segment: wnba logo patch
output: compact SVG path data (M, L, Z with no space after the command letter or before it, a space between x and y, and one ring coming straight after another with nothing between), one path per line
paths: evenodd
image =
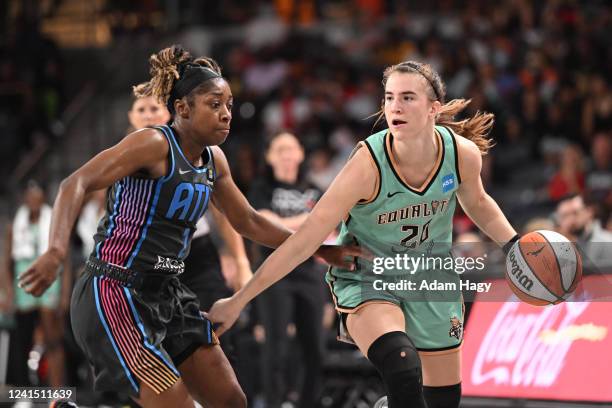
M442 179L442 192L445 193L454 189L455 185L455 179L454 174L446 174Z

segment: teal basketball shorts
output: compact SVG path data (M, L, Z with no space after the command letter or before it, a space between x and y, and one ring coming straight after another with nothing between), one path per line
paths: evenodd
M344 277L338 277L328 272L326 279L331 291L336 309L341 315L340 332L346 332L346 319L349 314L353 313L370 304L377 303L389 303L397 306L402 310L405 320L406 332L420 352L436 352L455 349L461 346L463 337L464 303L460 290L447 290L441 289L427 290L409 289L400 285L390 289L379 282L348 279ZM341 334L338 339L344 340Z

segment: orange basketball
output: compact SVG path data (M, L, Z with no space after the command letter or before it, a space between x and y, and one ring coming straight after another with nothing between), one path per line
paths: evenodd
M582 276L582 263L580 255L573 244L564 236L553 231L539 230L525 235L512 246L506 258L506 278L512 290L522 301L535 305L557 304L567 299L575 289Z

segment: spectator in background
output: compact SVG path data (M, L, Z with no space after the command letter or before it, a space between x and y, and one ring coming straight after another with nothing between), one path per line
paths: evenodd
M332 168L331 161L331 153L329 149L325 148L319 148L310 153L308 159L308 180L322 191L326 190L336 176L337 172Z
M600 202L604 207L604 213L599 215L606 217L612 207L612 138L609 133L603 132L599 132L593 138L591 149L591 158L592 162L586 180L586 188L590 196L596 201Z
M321 146L308 153L307 166L307 179L322 191L326 190L347 161L354 147L356 140L354 132L349 126L341 125L333 131L329 137L329 146Z
M496 180L506 182L512 181L517 182L525 176L519 171L527 167L531 160L531 155L529 143L525 139L520 120L514 116L506 118L504 125L504 137L493 154L495 158L495 174Z
M9 227L6 242L4 277L6 282L11 282L4 288L7 293L6 300L2 307L4 313L15 311L16 328L11 340L11 350L9 356L9 369L7 382L12 385L29 386L28 365L29 354L33 346L33 337L36 326L40 323L43 334L45 353L49 368L48 385L58 388L64 384L63 318L68 309L71 282L69 264L65 261L61 277L55 280L46 293L39 298L27 293L17 285L17 277L26 270L38 256L47 250L52 208L46 204L44 190L37 184L31 181L24 191L23 203L18 209L12 223Z
M585 179L583 157L581 150L577 145L568 145L563 150L560 158L559 169L549 182L548 187L549 198L554 201L558 201L564 197L571 194L579 194L583 192L585 188Z
M601 75L595 75L590 78L587 98L583 104L582 119L582 128L584 136L588 136L601 131L609 131L612 127L612 95L604 77Z
M235 171L233 167L234 179L236 184L241 191L247 193L250 189L251 184L256 176L257 170L256 172L257 165L255 155L252 148L245 144L241 144L235 154Z
M302 365L304 369L303 382L299 395L299 407L308 408L315 407L320 392L323 355L323 316L325 300L322 269L311 257L291 274L271 287L261 295L257 302L258 311L265 329L265 337L262 373L265 396L268 408L280 408L288 391L285 381L286 364L289 360L289 349L290 341L286 327L293 321L297 330L297 336L303 356ZM305 220L321 194L320 190L302 179L300 172L300 166L304 159L304 151L296 136L287 132L282 132L272 136L266 149L266 161L270 167L267 177L259 179L251 188L250 201L262 214L292 230L297 230ZM261 259L265 259L274 251L261 248Z
M146 127L164 125L170 120L170 114L167 108L153 96L136 97L133 92L132 97L132 105L128 113L128 117L130 125L126 133L129 133ZM142 83L134 87L134 92L146 93L147 83Z
M595 218L596 208L596 203L590 201L586 202L581 195L572 195L560 201L554 214L558 232L564 235L572 241L575 241L584 254L583 264L586 272L605 271L612 271L612 253L611 249L612 241L612 233L603 229L601 223Z
M294 128L299 126L311 116L311 107L308 99L296 93L295 84L285 83L280 90L280 94L278 99L274 99L266 105L262 112L265 130L269 132L275 132L285 128Z
M525 141L529 144L531 151L531 156L534 158L540 158L541 154L540 150L540 140L543 134L541 118L540 118L542 111L542 104L538 94L533 86L524 90L521 100L520 119L523 125L523 133Z

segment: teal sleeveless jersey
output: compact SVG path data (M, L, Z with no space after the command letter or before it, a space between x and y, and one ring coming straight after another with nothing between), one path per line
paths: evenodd
M337 278L367 282L380 278L379 274L393 275L418 274L436 267L436 263L427 261L426 258L447 258L450 252L452 239L452 220L456 204L456 192L461 181L458 168L456 137L449 128L436 125L435 130L439 145L437 162L429 176L421 187L409 186L402 178L391 154L393 137L387 129L370 136L364 142L379 171L379 188L375 195L369 202L359 203L350 210L347 220L343 222L338 240L339 245L354 244L367 248L374 257L373 261L358 259L356 272L333 267L329 273L328 280ZM411 258L423 258L418 264L399 261L393 265L389 258L406 260L405 254Z

